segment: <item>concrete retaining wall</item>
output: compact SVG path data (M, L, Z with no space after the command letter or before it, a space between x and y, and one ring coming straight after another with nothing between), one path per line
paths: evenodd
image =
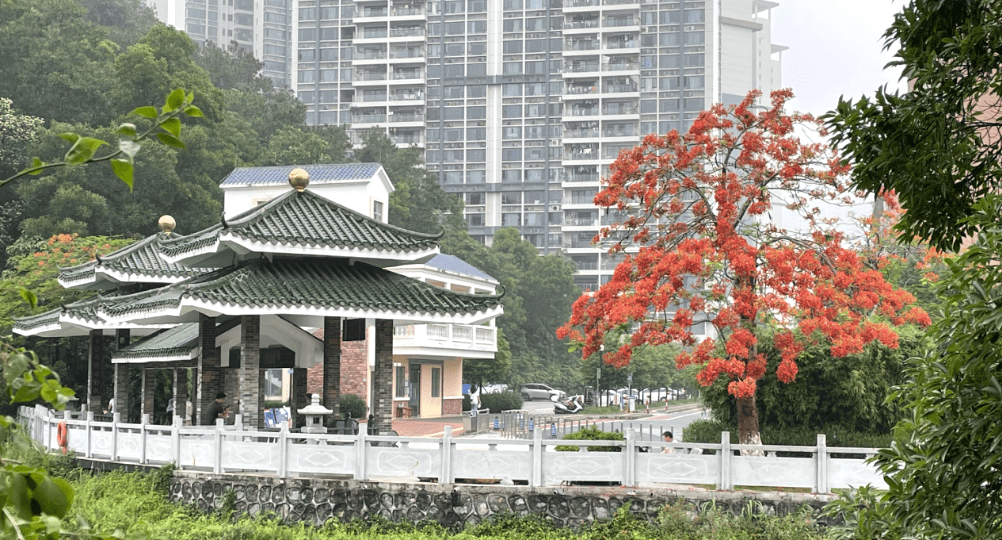
M609 518L624 504L630 503L633 512L652 521L664 506L679 501L687 501L697 505L713 500L718 508L740 513L750 501L758 501L767 513L782 515L797 511L805 504L817 510L833 498L829 495L757 492L722 492L688 489L648 489L572 486L553 488L531 488L523 486L360 482L353 480L313 479L273 479L247 475L176 472L171 483L171 500L194 504L203 512L219 508L226 492L233 489L237 511L256 515L262 512L274 512L287 522L304 522L321 525L332 517L344 522L378 516L394 522L414 522L431 521L456 529L475 525L496 515L507 514L525 515L532 513L544 516L558 526L571 527Z

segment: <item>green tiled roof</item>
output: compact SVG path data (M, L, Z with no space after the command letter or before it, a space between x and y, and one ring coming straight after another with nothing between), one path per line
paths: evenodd
M436 249L441 234L430 235L409 231L375 220L307 190L301 193L291 190L260 206L182 239L165 241L161 249L163 254L175 260L190 254L218 251L226 248L213 248L225 234L228 238L279 246L295 247L300 253L303 248L320 248L370 250L401 253L426 251Z
M134 318L174 309L186 303L213 303L223 314L234 314L250 308L264 307L288 314L327 309L334 310L378 311L389 314L398 313L404 318L409 314L472 315L500 308L501 295L474 295L443 289L364 263L349 264L343 259L306 258L302 259L261 259L242 266L229 268L156 290L132 295L131 300L102 307L102 313L114 319Z
M108 323L98 313L100 309L131 299L133 295L113 295L105 296L98 294L93 296L67 304L55 309L39 314L31 316L14 318L13 331L20 334L32 333L32 330L44 327L68 324L97 329L110 327L121 328L122 323Z
M13 328L16 333L20 333L38 328L49 326L58 325L60 321L61 309L57 308L43 313L31 316L14 318Z
M168 238L184 239L178 235L165 236L161 232L101 257L97 260L71 267L61 268L58 277L59 281L69 287L82 281L89 283L95 281L97 273L116 273L130 277L129 282L164 282L175 281L205 273L212 269L192 268L164 261L158 254L162 241Z
M145 359L160 357L189 357L193 349L198 346L199 334L199 325L195 323L187 323L152 334L116 352L112 356L113 360Z
M154 333L115 352L111 357L115 360L130 360L139 359L150 360L182 357L186 358L192 356L192 351L199 346L199 325L195 323L184 323L171 328ZM239 324L239 319L235 318L216 323L216 336L220 335Z

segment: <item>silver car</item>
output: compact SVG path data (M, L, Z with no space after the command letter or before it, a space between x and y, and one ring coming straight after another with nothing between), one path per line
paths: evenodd
M555 395L556 399L561 399L567 396L565 392L553 388L545 384L533 383L522 385L520 392L522 399L526 401L537 399L549 400L553 400Z

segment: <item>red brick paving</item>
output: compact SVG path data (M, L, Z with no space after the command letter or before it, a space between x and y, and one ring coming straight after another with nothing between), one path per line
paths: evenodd
M445 425L451 426L452 430L453 436L458 436L464 434L463 421L463 417L442 417L443 418L420 419L393 419L392 424L392 429L396 431L400 436L413 437L433 437L438 438L442 437Z

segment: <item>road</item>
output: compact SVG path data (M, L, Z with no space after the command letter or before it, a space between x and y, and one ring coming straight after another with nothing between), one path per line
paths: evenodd
M593 420L599 428L607 431L620 430L629 427L633 429L641 440L660 439L660 434L666 431L672 431L676 441L684 441L684 428L696 419L709 418L709 411L691 410L664 413L662 408L661 412L652 409L652 415L646 418L629 420L611 419ZM576 431L579 426L579 421L584 421L584 417L577 415L563 415L554 417L552 402L537 400L524 402L523 407L531 415L543 415L554 418L558 425L557 430L559 436Z

